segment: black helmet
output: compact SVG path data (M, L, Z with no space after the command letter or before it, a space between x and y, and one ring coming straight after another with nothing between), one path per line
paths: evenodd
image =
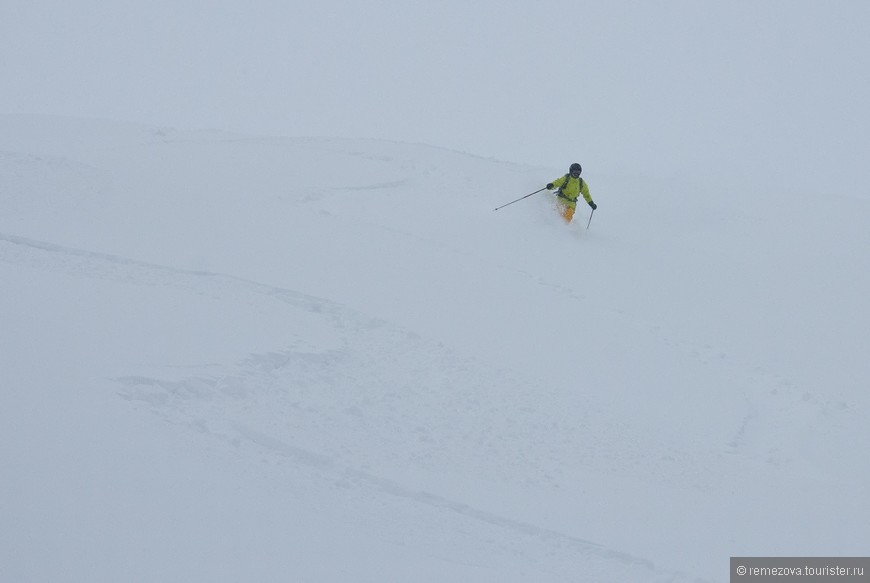
M573 163L570 165L569 172L570 174L579 176L582 171L582 166L578 163Z

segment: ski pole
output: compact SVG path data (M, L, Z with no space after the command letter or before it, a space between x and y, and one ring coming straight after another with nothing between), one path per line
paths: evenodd
M587 224L587 231L589 228L589 226L591 223L592 216L594 215L595 208L594 210L593 208L590 214L589 220Z
M526 195L515 200L493 209L495 211L520 201L533 195L543 191L546 190L546 187Z

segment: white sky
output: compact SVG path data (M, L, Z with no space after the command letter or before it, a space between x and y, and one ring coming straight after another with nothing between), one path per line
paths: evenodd
M207 127L268 134L374 137L426 143L515 161L561 167L579 159L588 171L735 180L735 199L747 203L766 187L868 197L866 165L870 155L870 36L870 3L863 0L601 1L546 0L520 3L486 0L281 1L275 0L0 0L0 113L44 113L104 117L186 128Z

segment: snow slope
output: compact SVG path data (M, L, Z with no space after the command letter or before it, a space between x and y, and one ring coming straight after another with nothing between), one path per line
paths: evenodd
M867 329L870 200L827 193L753 191L750 184L688 184L672 177L584 174L600 207L587 231L588 208L568 227L560 223L544 193L493 213L492 208L537 189L565 171L560 167L531 167L415 144L343 139L269 138L50 117L0 116L0 322L0 468L0 579L12 581L726 581L730 555L863 555L870 544Z

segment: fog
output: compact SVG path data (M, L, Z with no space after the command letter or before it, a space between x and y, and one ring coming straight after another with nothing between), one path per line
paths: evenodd
M870 153L870 124L865 106L870 100L869 4L863 1L607 2L548 0L533 3L451 0L439 3L412 1L173 1L131 2L4 0L0 5L0 113L41 113L106 118L190 129L211 128L271 135L381 138L434 145L504 160L560 167L578 159L588 170L693 181L733 180L735 201L746 205L769 190L797 190L826 199L832 195L866 196L864 164Z
M0 389L0 469L0 578L13 580L128 581L346 580L491 581L725 581L728 556L856 556L868 549L868 315L870 232L868 81L870 2L557 2L416 2L38 1L0 0ZM546 184L580 161L599 211L581 205L574 223L565 226L544 193L494 214L493 209Z

